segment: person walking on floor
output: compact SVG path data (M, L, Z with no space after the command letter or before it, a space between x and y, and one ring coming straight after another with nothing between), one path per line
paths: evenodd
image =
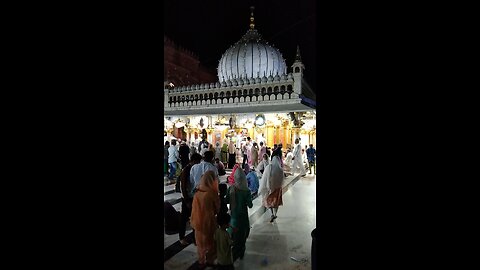
M177 163L179 159L179 153L176 147L176 140L172 140L171 143L170 147L168 149L169 154L168 159L169 166L170 170L169 179L172 180L173 180L176 173Z
M251 191L252 197L256 196L258 191L259 186L259 182L258 177L255 171L255 168L249 169L248 166L245 170L246 177L249 190Z
M207 264L213 265L214 261L216 258L216 249L214 240L214 236L217 226L217 222L215 216L220 211L220 202L219 197L218 182L213 171L206 171L201 178L196 192L193 198L191 221L192 228L195 230L195 238L197 247L198 263L199 268L202 269L206 268Z
M215 159L219 159L221 158L221 154L222 148L221 150L220 142L217 141L216 143L215 150Z
M303 164L301 144L300 145L299 139L296 139L295 142L295 146L293 152L294 158L293 156L292 172L293 174L299 171L301 176L306 176L306 172L304 164Z
M245 164L249 165L248 164L248 149L249 151L247 144L249 142L242 144L241 148L242 156L243 156L242 169L246 168L245 167Z
M180 178L182 197L182 204L181 219L179 233L179 237L181 245L188 245L189 243L185 240L186 224L189 219L190 219L192 208L193 199L192 192L193 187L191 186L190 179L190 175L191 169L195 164L199 164L202 158L200 154L194 153L191 158L190 161L182 171Z
M247 141L246 145L247 149L246 154L247 152L247 164L250 166L252 166L252 164L251 151L253 142L250 137L247 137ZM243 167L242 167L243 169L245 168Z
M257 167L258 163L258 158L259 150L258 146L256 142L254 142L252 147L251 148L251 163L252 167Z
M230 222L231 218L228 213L221 213L217 215L217 219L218 227L213 238L215 239L215 245L217 248L217 269L222 270L227 270L234 269L233 264L232 248L233 242L227 230L230 226Z
M280 164L280 158L277 156L275 156L270 164L266 168L262 177L260 185L259 194L263 196L262 202L265 207L270 209L272 214L271 217L270 222L273 222L277 217L278 207L283 205L282 194L282 189L284 178L284 173L282 168Z
M242 169L237 169L235 173L235 184L229 187L227 194L227 199L230 203L231 221L230 223L232 227L230 231L233 239L233 245L232 252L234 261L238 258L243 259L245 252L245 244L250 232L250 225L247 207L252 208L253 207L252 200L252 196L247 184L246 175Z
M234 166L236 162L235 163L236 155L236 150L235 145L233 141L234 140L230 140L228 148L229 159L228 160L228 167L229 169L233 169Z
M266 150L267 150L265 145L264 144L262 140L259 144L260 146L258 154L258 163L260 163L263 159L263 155L266 154Z
M233 263L232 248L233 243L227 230L230 225L231 216L227 212L223 213L218 213L217 218L218 227L215 232L214 238L216 247L217 255L217 268L215 269L222 270L227 270L234 269Z
M309 174L311 174L311 168L313 165L314 169L314 173L316 176L316 159L315 161L316 151L314 147L313 149L313 144L310 144L310 149L309 147L306 151L307 153L307 157L309 165Z
M306 152L303 148L301 151L302 151L302 159L305 170L305 172L308 168L308 160Z

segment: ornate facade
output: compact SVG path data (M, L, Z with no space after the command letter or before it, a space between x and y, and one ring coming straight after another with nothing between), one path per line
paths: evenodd
M279 50L268 44L254 27L254 20L252 12L250 27L246 34L223 54L218 64L216 80L208 83L178 84L174 87L164 89L165 101L164 105L165 125L166 133L180 134L174 131L180 128L185 132L183 138L192 141L197 140L201 129L206 129L209 141L214 143L223 140L226 136L232 138L242 135L254 138L262 136L270 147L275 143L282 143L287 146L291 144L295 138L302 138L302 144L315 143L315 120L316 96L303 77L304 66L302 62L299 47L289 73L286 62ZM260 116L264 119L262 123L255 121Z

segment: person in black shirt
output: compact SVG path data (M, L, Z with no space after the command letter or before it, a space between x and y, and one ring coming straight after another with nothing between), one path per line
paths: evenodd
M189 159L190 149L186 143L187 142L183 141L182 142L179 149L179 154L181 161L182 168L185 168L189 162Z
M188 165L189 161L190 148L187 146L185 141L182 141L180 146L179 149L179 155L182 169L183 168L184 168ZM175 191L179 193L181 193L180 186L180 181L177 179L175 187Z
M274 149L271 156L271 159L272 161L274 156L279 156L279 157L282 162L283 158L282 147L283 146L280 142L280 144L278 144L277 148Z
M268 147L266 149L266 154L269 156L271 156L272 152L271 153L271 149L272 148Z

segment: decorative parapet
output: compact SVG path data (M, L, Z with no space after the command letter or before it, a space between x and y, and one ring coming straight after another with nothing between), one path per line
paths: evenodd
M300 98L297 93L302 89L295 90L294 79L291 73L286 76L277 76L261 81L235 79L226 83L221 84L220 82L176 87L172 89L165 89L165 107L203 106L211 104L223 104L242 103L277 100L296 99Z
M197 93L197 90L222 89L242 88L261 87L271 87L283 85L291 83L292 87L295 80L291 72L287 75L282 75L282 77L278 76L270 78L266 78L263 82L261 78L251 79L238 79L228 80L224 82L207 83L183 86L178 86L168 91L169 94L179 94L177 93L189 94L194 92Z

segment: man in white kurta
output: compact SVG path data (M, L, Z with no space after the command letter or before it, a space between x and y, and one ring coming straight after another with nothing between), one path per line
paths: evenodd
M284 170L290 172L292 171L292 164L293 158L293 154L290 149L287 149L287 153L284 164Z
M257 135L256 141L259 145L261 142L265 144L265 140L263 136L263 134L258 134L260 135Z
M305 176L306 175L306 171L303 162L301 147L301 144L300 144L298 139L295 140L295 145L293 153L294 157L292 167L292 173L294 174L298 171L299 171L301 176Z

